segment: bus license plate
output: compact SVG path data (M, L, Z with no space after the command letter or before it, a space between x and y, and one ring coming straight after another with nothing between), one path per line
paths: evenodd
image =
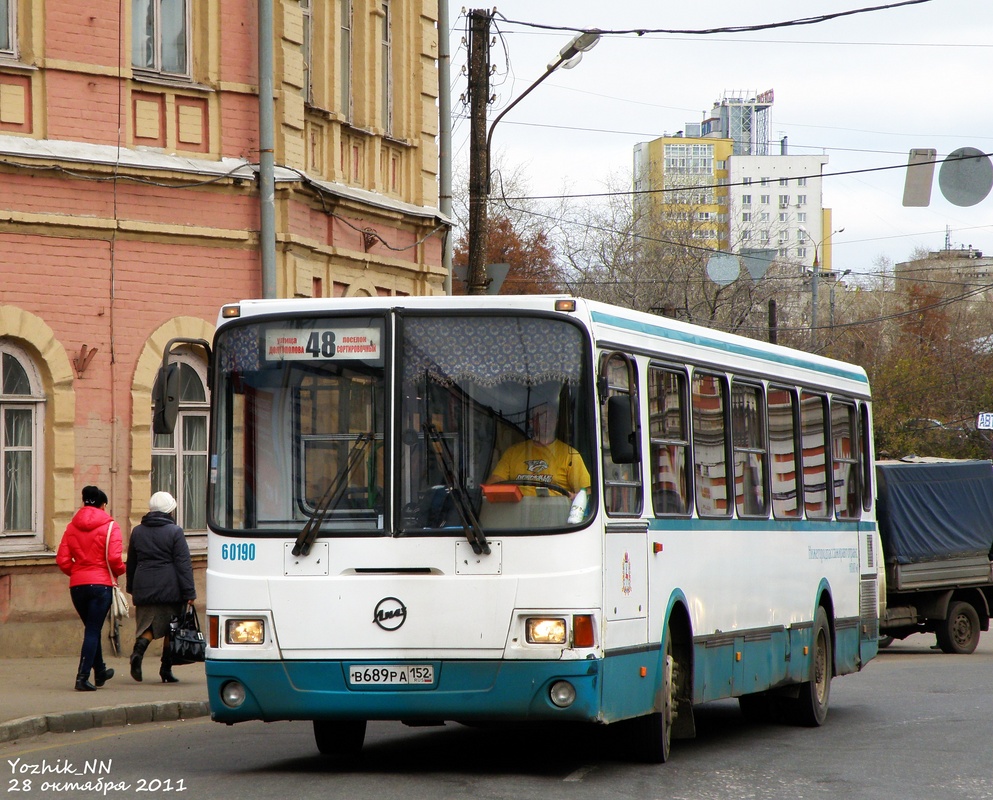
M349 670L349 680L352 685L431 685L434 681L434 672L433 665L350 665Z

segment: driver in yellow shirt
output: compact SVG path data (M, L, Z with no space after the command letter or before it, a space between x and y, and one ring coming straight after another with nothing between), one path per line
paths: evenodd
M571 498L581 490L590 487L591 478L580 453L574 448L554 436L558 420L558 408L550 404L534 409L532 414L530 438L511 446L503 452L487 483L522 481L521 494L533 496L537 494L538 484L547 484L551 493L562 494L555 487L567 489Z

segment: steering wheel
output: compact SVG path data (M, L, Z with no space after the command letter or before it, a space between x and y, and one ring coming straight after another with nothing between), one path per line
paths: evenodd
M571 497L573 492L566 488L554 483L547 483L542 481L531 479L509 479L496 482L499 485L506 485L531 486L541 488L545 488L559 493L567 497Z

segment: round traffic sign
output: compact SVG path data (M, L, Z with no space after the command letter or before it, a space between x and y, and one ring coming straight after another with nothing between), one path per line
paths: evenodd
M946 157L939 171L939 187L944 197L952 204L963 207L976 205L985 198L993 187L993 164L982 151L971 147L963 147L954 151Z

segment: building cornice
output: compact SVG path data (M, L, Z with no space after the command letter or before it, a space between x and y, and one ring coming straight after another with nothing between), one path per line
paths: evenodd
M255 182L259 166L243 159L223 158L219 160L200 159L160 152L78 142L0 135L0 164L20 159L43 161L49 164L63 165L67 163L93 167L123 169L130 171L172 173L192 178L225 178ZM438 208L418 206L364 189L335 182L316 179L299 170L278 166L274 169L276 183L301 183L323 193L354 202L412 217L435 220L442 224L451 225L453 221L442 214Z

